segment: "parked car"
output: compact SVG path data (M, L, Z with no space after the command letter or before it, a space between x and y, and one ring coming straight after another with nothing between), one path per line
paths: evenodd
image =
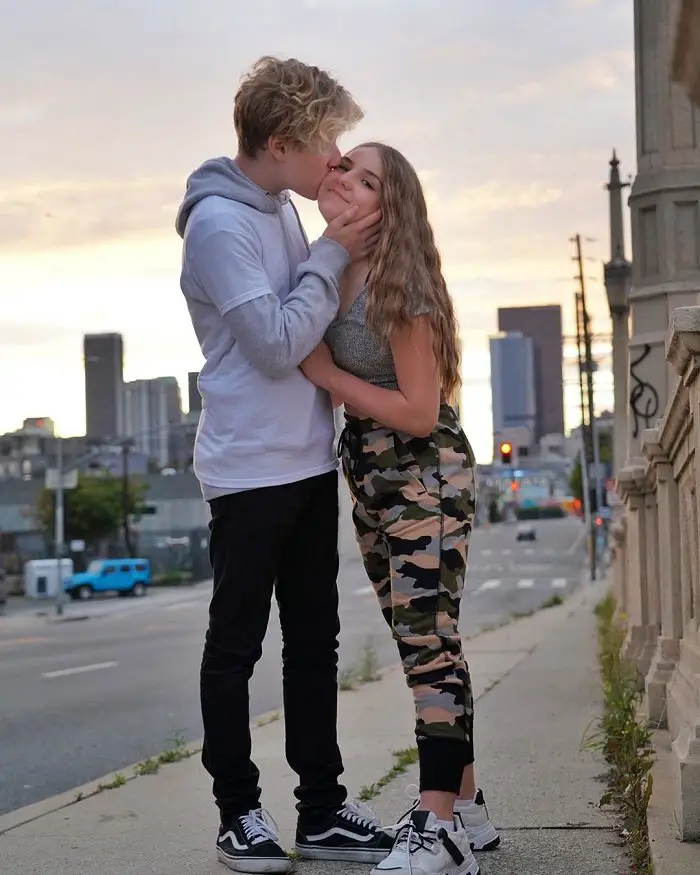
M128 595L140 597L145 595L151 583L151 572L149 560L139 558L132 559L113 559L93 560L86 571L75 573L65 581L64 588L74 600L87 600L99 593L115 592L122 597Z
M534 524L527 522L519 524L516 530L516 541L536 541L536 532Z

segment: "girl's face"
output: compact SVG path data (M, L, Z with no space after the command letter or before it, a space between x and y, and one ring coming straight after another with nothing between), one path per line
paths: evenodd
M356 148L342 158L338 164L330 170L320 186L318 197L319 210L326 222L330 223L352 205L357 205L359 209L356 218L361 218L377 210L380 206L383 169L380 154L376 148L369 146Z

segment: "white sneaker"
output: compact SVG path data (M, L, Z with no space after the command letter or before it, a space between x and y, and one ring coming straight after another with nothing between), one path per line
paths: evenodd
M472 850L477 851L490 851L498 847L500 843L500 836L490 820L482 791L478 790L473 800L457 800L454 811L455 816L460 822L468 834Z
M409 817L402 825L398 826L392 850L386 858L372 869L372 875L383 875L388 872L394 875L480 875L480 869L471 851L467 834L463 829L449 831L439 827L434 812L416 810L411 813Z

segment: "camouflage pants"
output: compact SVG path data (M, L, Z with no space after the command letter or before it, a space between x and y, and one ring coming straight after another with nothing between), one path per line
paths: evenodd
M442 405L437 426L429 437L419 438L391 430L369 420L349 417L339 445L343 469L353 500L353 520L365 568L397 644L408 683L415 698L417 740L433 738L457 741L466 746L463 763L473 762L473 701L470 677L461 646L458 623L470 535L475 512L476 488L474 455L451 407Z

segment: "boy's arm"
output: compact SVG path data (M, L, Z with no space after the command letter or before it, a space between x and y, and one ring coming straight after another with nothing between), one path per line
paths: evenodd
M260 241L241 228L229 229L219 227L190 242L191 250L189 257L194 273L207 297L214 303L246 358L266 377L279 378L291 373L322 339L338 310L338 281L350 257L341 244L323 237L312 246L309 259L299 266L296 285L283 304L272 289L262 264Z

